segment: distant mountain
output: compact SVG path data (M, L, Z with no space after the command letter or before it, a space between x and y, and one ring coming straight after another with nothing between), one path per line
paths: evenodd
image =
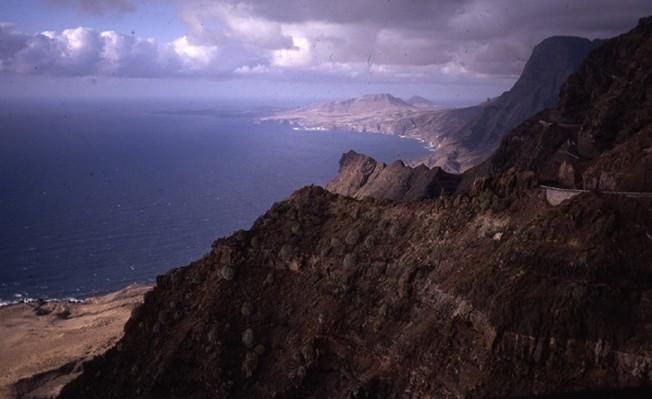
M390 112L408 110L413 109L413 106L399 98L395 97L390 94L382 93L384 94L372 94L354 98L343 101L337 101L306 107L301 109L302 112L309 112L337 114L357 114L383 112Z
M409 116L423 111L419 108L414 106L401 99L385 93L386 94L372 94L341 101L330 102L303 107L262 118L261 121L268 121L285 122L308 129L345 129L354 131L390 134L394 134L394 123Z

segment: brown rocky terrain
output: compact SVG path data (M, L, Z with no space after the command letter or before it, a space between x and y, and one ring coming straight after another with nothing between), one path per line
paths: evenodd
M509 134L491 160L461 177L462 192L425 201L403 203L369 198L359 200L312 187L301 189L259 218L251 229L214 242L211 252L198 261L162 276L126 325L125 335L116 346L84 366L84 372L62 390L60 398L256 398L529 398L650 398L652 389L652 200L597 193L583 193L555 207L548 205L538 183L600 176L596 186L602 188L603 174L628 175L627 187L646 188L645 163L649 154L652 18L646 18L631 32L611 40L592 53L564 87L559 104L551 111L534 117ZM361 157L355 161L377 168ZM619 180L608 187L622 188Z
M340 167L337 175L325 188L332 192L356 198L370 197L398 201L412 201L436 197L446 193L451 193L456 190L460 177L456 175L450 174L437 167L429 168L423 165L412 168L400 161L396 161L390 165L386 165L364 155L351 151L343 155L340 161Z
M116 343L122 335L123 328L131 313L132 309L142 302L143 294L152 287L143 285L133 285L122 290L106 295L89 299L82 303L73 303L64 301L24 303L0 307L0 378L0 398L49 398L56 395L62 387L82 371L82 363L105 351Z
M160 277L157 286L127 324L125 338L107 354L86 365L84 374L65 388L61 397L244 397L509 397L591 389L640 387L652 378L652 280L650 235L652 224L649 202L583 195L555 209L547 206L527 173L488 183L472 196L460 196L409 205L355 200L306 187L272 209L249 230L216 242L210 254L193 264Z

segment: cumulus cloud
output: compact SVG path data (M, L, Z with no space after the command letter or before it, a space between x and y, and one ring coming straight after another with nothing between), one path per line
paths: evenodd
M110 76L133 77L182 76L217 76L229 73L243 60L241 56L222 61L220 49L214 45L196 43L185 35L169 43L162 43L150 38L141 38L134 35L127 35L112 31L97 31L93 29L82 27L60 31L46 31L33 35L18 32L12 24L0 24L0 72L5 73L32 74L43 74L59 76Z

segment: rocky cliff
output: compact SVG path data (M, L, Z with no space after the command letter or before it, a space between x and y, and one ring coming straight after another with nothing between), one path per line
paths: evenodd
M297 398L375 398L434 397L439 398L596 397L643 398L652 395L652 204L649 199L591 193L580 194L556 207L549 207L538 185L558 158L557 134L543 134L539 115L508 136L494 158L483 166L488 173L468 185L470 191L427 201L402 203L344 197L316 187L306 187L274 206L249 229L216 241L208 254L196 262L163 275L127 324L124 337L113 349L85 365L83 374L64 388L60 398L243 398L266 397ZM647 122L650 84L648 62L643 58L652 43L652 19L646 19L633 31L606 43L603 49L594 53L565 87L560 106L576 119L562 122L573 126L587 114L597 117L577 131L579 153L589 154L592 164L615 165L635 161L620 153L637 145ZM604 80L618 70L623 80L633 79L634 86ZM617 87L629 87L637 102L620 103L630 95ZM567 128L555 120L552 133ZM355 158L374 170L377 166L361 158Z
M436 167L431 169L423 165L412 168L400 161L396 161L389 165L377 161L372 158L352 151L350 151L342 156L337 176L325 188L332 192L361 199L367 197L404 202L436 197L446 193L455 192L460 176L447 173L440 168Z
M561 87L571 73L575 71L589 52L602 42L576 37L555 36L546 39L535 47L520 77L511 89L493 100L466 110L469 119L462 119L464 123L457 127L424 121L416 124L422 124L424 130L440 132L436 141L437 149L423 162L430 166L441 166L452 172L461 172L480 163L491 155L505 134L531 116L551 106L557 101Z
M542 180L565 186L610 191L652 191L652 81L652 18L644 18L632 32L613 39L594 51L575 74L571 76L563 87L559 101L555 106L524 123L508 135L488 164L491 173L496 176L513 167L534 170Z

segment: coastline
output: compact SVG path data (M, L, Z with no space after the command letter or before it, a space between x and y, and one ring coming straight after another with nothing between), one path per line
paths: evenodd
M426 150L431 153L435 152L436 146L433 142L429 141L423 137L417 135L413 136L406 135L393 132L388 132L365 130L361 130L350 128L337 126L330 128L321 125L315 126L311 126L305 125L297 121L293 120L273 119L259 118L256 123L274 123L274 122L286 125L296 132L312 133L344 131L349 133L381 135L394 136L399 138L418 142ZM406 162L421 162L424 158L406 160Z
M122 337L124 325L129 318L133 309L142 302L145 293L152 289L153 285L141 284L132 284L120 290L99 296L77 300L25 301L0 307L0 353L0 397L5 398L27 397L32 398L43 398L55 396L64 384L68 382L81 372L83 362L103 353L111 347Z

